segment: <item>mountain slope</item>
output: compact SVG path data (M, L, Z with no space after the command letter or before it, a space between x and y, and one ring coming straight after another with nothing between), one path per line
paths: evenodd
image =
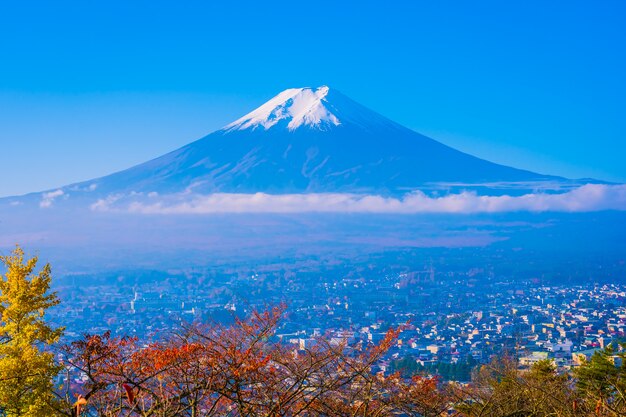
M426 183L437 182L479 183L501 181L539 181L554 178L489 162L458 151L400 125L362 106L336 91L324 86L316 89L308 88L286 90L246 116L199 140L161 157L121 172L86 183L104 192L153 192L166 193L190 190L203 193L218 192L251 193L358 192L396 194L420 188Z

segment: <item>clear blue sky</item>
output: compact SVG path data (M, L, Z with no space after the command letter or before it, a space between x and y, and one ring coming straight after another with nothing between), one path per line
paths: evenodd
M626 2L622 1L461 1L247 2L171 1L80 1L72 2L0 2L0 196L47 189L111 173L177 148L234 120L285 88L326 84L390 118L452 146L491 160L550 174L626 181Z

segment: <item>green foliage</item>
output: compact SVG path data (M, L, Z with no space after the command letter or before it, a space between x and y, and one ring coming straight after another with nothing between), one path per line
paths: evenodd
M6 269L6 273L0 277L0 406L6 416L44 416L54 414L51 405L53 400L52 379L61 370L55 365L53 354L46 348L58 341L63 330L50 327L45 320L45 310L59 303L56 293L49 293L51 276L50 266L47 264L36 274L37 257L25 260L23 250L17 246L11 255L0 257Z
M550 361L541 361L532 366L529 371L520 371L515 361L508 359L501 359L481 367L474 376L472 385L468 387L458 387L456 408L463 416L491 416L495 417L514 416L572 416L585 414L578 414L577 401L575 394L571 388L571 382L568 375L558 373L554 364Z
M593 356L580 367L575 370L576 386L580 394L585 400L586 408L595 410L596 414L619 415L626 415L626 354L622 352L615 352L611 345L602 350L595 352ZM615 366L620 362L620 366Z

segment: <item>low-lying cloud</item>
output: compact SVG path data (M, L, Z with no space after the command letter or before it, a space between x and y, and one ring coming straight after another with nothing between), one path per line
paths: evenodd
M489 213L522 211L533 212L585 212L607 210L626 210L626 185L587 184L567 192L557 193L533 193L517 196L503 195L495 196L479 195L474 192L463 192L441 196L430 196L420 191L407 194L401 198L343 193L318 193L277 195L262 193L247 194L227 193L217 193L205 195L184 194L141 196L137 194L125 197L118 195L97 201L90 207L96 211L120 211L145 214L199 214L222 213L294 213L303 212L386 213L410 214L415 213Z
M41 208L48 208L52 206L54 202L55 199L61 197L65 195L64 191L59 189L59 190L44 193L42 196L42 199L39 204Z

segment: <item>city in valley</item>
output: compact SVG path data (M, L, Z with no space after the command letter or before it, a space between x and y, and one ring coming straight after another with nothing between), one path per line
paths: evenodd
M173 336L195 321L229 324L253 311L284 304L286 309L274 336L275 340L296 350L310 348L322 335L336 344L345 343L350 346L377 344L389 328L402 327L397 341L377 366L383 371L401 370L406 373L439 375L445 379L468 382L473 370L499 356L515 358L522 369L542 360L551 359L563 370L575 367L598 351L626 340L626 285L622 284L626 267L620 259L609 265L601 258L588 263L593 266L579 271L578 275L565 277L544 272L556 269L550 260L544 260L541 268L515 267L488 250L474 251L471 262L461 250L414 250L403 253L380 255L366 261L338 262L331 259L303 260L296 263L265 263L159 271L151 270L127 270L93 275L73 274L57 278L56 288L63 302L54 311L54 320L66 325L66 337L70 340L78 338L84 333L98 333L111 329L116 336L133 335L146 342Z

